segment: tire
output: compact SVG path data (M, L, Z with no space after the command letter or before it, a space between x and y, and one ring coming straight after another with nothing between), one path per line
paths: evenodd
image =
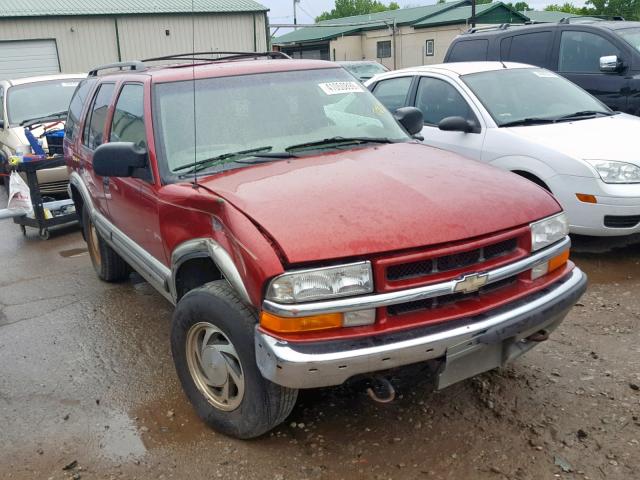
M104 240L95 227L85 205L82 210L82 222L84 235L93 266L99 278L104 281L109 282L116 282L124 280L128 278L130 271L130 267Z
M176 370L185 392L200 417L215 430L226 435L242 439L254 438L267 432L284 421L293 409L299 391L274 384L262 376L256 364L254 345L254 331L257 320L255 311L243 303L229 284L224 280L218 280L188 292L179 302L174 313L171 335L171 345ZM209 371L205 373L201 358L209 360Z

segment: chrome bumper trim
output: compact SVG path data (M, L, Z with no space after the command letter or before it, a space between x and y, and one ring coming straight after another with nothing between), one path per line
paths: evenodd
M523 338L543 328L555 328L563 319L586 288L586 275L576 267L565 281L549 292L529 302L470 324L414 338L372 346L324 353L307 353L296 349L296 345L275 338L257 329L255 335L255 347L257 364L263 376L275 383L292 388L313 388L338 385L355 375L384 370L443 357L449 349L465 344L481 348L483 344L493 344L508 338Z
M344 312L376 308L431 298L455 293L457 279L446 282L393 292L382 293L317 302L290 304L284 304L264 299L263 310L282 317L297 317ZM568 236L562 240L527 257L505 266L486 272L488 276L486 285L514 276L530 269L539 264L549 260L555 256L570 248L571 242Z

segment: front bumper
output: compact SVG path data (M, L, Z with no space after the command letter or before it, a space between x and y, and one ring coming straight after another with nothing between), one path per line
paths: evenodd
M291 343L277 339L258 329L255 334L255 347L257 364L263 376L276 384L292 388L314 388L338 385L354 376L450 356L455 351L456 370L463 372L454 377L458 380L480 373L474 364L479 356L466 354L502 343L500 364L505 364L536 345L525 338L540 330L550 331L559 325L586 288L587 280L586 275L576 267L567 276L543 290L493 311L468 319L456 320L437 325L382 336L363 339L307 343ZM443 386L454 382L449 377Z

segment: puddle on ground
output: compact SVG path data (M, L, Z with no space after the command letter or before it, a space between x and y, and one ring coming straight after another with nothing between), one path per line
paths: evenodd
M135 423L126 414L118 412L112 412L103 426L98 438L100 455L110 460L119 461L130 459L138 459L144 456L147 451ZM100 429L99 424L95 425Z
M74 249L64 250L59 252L59 255L65 258L73 258L83 256L87 254L88 254L88 250L85 248L76 248Z

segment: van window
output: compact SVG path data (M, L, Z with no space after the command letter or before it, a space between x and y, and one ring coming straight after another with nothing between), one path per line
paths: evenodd
M488 43L488 39L476 39L472 40L461 41L454 44L448 59L449 62L476 61L487 61Z
M406 106L407 97L412 81L413 77L409 76L404 77L394 78L378 82L373 91L373 93L384 106L391 112L393 112L399 108Z
M122 89L117 101L114 112L110 136L110 141L115 142L132 142L138 146L146 147L147 145L144 121L144 94L143 85L139 84L125 84Z
M506 56L504 54L503 45L506 39L502 41L501 48L501 60L531 64L537 66L545 66L549 48L553 38L553 34L549 31L516 35L511 38L510 47Z
M454 116L459 116L469 120L476 120L474 115L467 102L460 94L455 87L445 81L436 78L422 77L420 81L417 92L415 106L422 111L424 119L424 123L428 125L438 125L443 118Z
M77 137L79 130L80 117L82 113L83 106L92 87L96 80L83 80L78 86L71 99L67 118L65 124L65 137L73 141Z
M83 136L83 144L93 151L103 143L103 133L109 105L116 85L109 83L105 83L100 86L98 91L94 98L92 109L90 116L85 122L85 126Z
M616 55L620 56L621 54L618 48L602 36L593 33L582 31L563 31L561 37L558 68L558 72L591 73L600 73L599 60L602 56Z

